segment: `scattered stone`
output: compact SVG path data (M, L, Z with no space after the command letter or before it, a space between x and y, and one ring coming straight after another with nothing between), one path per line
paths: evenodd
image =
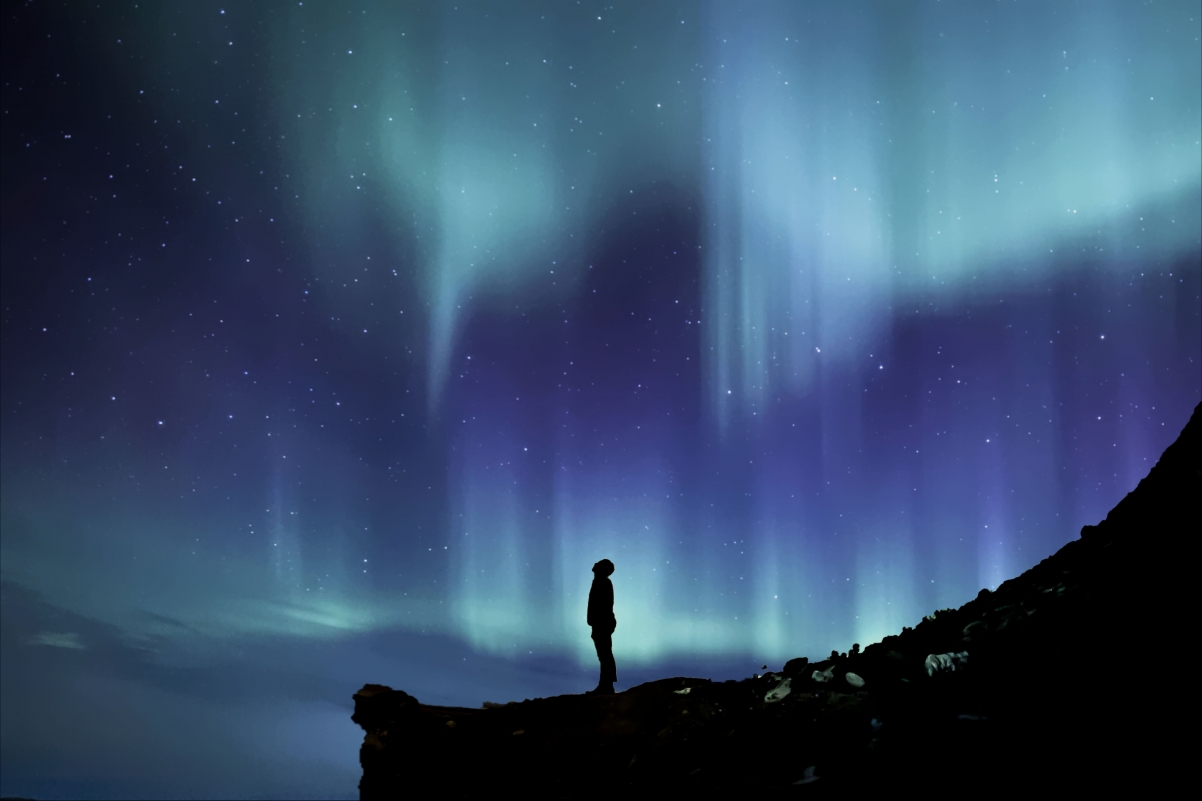
M816 766L811 765L804 769L802 778L792 783L795 785L802 785L809 784L816 781L820 778L816 774Z
M967 651L953 653L933 654L927 655L924 665L928 676L933 676L939 673L953 672L963 667L967 661L968 657Z
M965 638L984 633L987 628L987 624L982 620L978 620L972 622L965 626L962 633Z
M809 660L806 656L792 659L785 663L783 671L786 675L800 675L809 664Z
M791 679L786 677L777 685L765 695L764 699L765 703L774 703L782 700L791 693Z
M845 681L851 686L858 689L864 687L865 683L864 679L852 671L845 674Z

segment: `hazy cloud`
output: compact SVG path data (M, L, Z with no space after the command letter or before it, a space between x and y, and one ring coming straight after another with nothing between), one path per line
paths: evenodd
M74 632L41 632L30 640L30 644L35 645L40 645L70 649L86 649L86 646L81 642L78 634Z

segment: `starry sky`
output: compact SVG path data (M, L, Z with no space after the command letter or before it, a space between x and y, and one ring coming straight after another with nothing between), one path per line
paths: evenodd
M1202 9L1197 2L629 3L6 2L3 13L0 341L0 793L94 797L356 797L358 730L349 720L351 694L365 682L391 684L432 703L473 705L590 689L598 670L584 618L592 562L613 559L619 688L679 673L726 679L880 638L1026 570L1094 523L1143 477L1202 397Z

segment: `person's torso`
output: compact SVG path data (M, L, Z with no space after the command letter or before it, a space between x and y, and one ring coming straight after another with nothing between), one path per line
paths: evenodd
M613 607L614 601L612 584L608 578L595 578L590 589L588 608L588 619L594 625L610 622L613 618Z

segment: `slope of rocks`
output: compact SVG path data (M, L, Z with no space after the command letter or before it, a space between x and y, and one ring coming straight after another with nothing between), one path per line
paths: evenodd
M941 610L881 642L815 663L794 659L782 669L734 683L679 677L650 682L612 696L559 696L479 709L428 706L399 690L369 684L355 694L354 721L363 728L361 797L371 799L419 792L470 798L516 793L535 797L584 798L604 795L805 796L908 790L958 794L1064 791L1155 792L1183 778L1193 723L1192 604L1187 600L1192 543L1200 530L1199 408L1147 477L1098 524L1031 569L957 609Z

